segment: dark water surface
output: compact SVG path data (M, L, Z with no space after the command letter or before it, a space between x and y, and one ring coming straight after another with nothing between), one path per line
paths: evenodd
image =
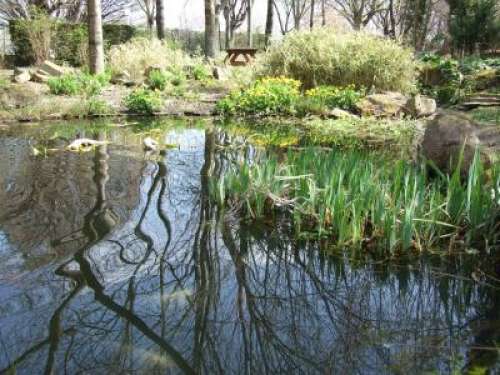
M221 175L232 164L252 160L258 152L237 137L210 126L169 124L149 133L165 143L177 145L161 156L144 154L141 145L145 135L143 126L110 127L86 124L69 125L20 126L0 129L0 374L175 374L179 373L234 374L406 374L499 373L497 344L500 340L500 294L494 278L495 265L489 260L470 260L473 256L423 258L402 264L364 259L348 254L327 257L318 244L295 242L284 224L278 227L249 225L232 212L220 213L209 199L209 180ZM83 154L44 150L64 147L64 138L73 139L78 135L112 142ZM33 146L43 155L33 156ZM486 277L484 269L494 270Z

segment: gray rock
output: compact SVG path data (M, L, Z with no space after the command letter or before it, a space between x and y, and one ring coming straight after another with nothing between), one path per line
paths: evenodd
M338 108L334 108L334 109L330 111L329 116L336 119L345 119L355 118L359 117L349 112Z
M54 63L47 60L39 67L39 72L44 72L41 74L43 74L56 77L61 76L66 73L65 69L62 67Z
M415 118L427 117L433 115L437 109L437 105L435 100L431 98L417 94L409 99L405 107L405 112L409 115Z
M363 116L392 117L396 116L403 112L407 102L408 102L408 98L403 94L396 92L383 92L385 93L372 94L367 96L357 103L356 107Z
M31 77L31 79L33 82L44 83L48 82L48 81L51 77L43 72L44 71L38 71L34 73L33 73Z
M471 119L467 116L463 114L455 112L441 112L432 120L428 124L426 128L421 147L423 156L434 163L442 172L451 173L455 170L462 152L462 158L461 171L462 175L466 175L474 159L475 154L477 149L481 154L481 158L486 165L490 164L492 156L488 146L481 141L478 135L480 132L480 127Z
M28 82L31 78L30 72L26 70L18 74L14 75L13 80L15 82L21 84Z

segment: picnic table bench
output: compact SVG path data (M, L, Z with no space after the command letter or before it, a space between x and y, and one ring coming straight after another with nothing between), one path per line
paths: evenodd
M225 57L224 63L227 63L227 61L234 66L242 66L246 65L252 61L255 57L257 49L251 48L231 48L226 50L227 54L226 59ZM237 60L239 56L243 56L246 61Z

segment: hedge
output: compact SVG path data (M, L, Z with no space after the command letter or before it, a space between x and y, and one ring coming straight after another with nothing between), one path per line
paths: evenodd
M60 63L66 62L77 67L82 64L80 51L82 46L86 46L88 42L88 37L87 26L83 24L66 23L58 21L54 21L56 35L52 38L53 42L52 49L54 51L56 61ZM30 20L20 19L9 21L9 31L15 56L15 65L22 66L32 65L35 61L33 51L25 30L29 25ZM135 27L129 25L115 24L104 24L103 29L104 41L107 48L113 45L124 43L130 40L136 35L137 31Z

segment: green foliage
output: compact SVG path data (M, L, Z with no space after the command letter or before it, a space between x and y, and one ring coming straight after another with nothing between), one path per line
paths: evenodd
M48 59L52 44L56 36L58 23L53 19L43 10L32 5L29 9L32 18L20 18L9 22L9 32L18 64L23 65L39 64Z
M209 79L211 76L211 74L209 70L205 64L197 63L199 64L194 65L193 70L193 76L195 80L201 81Z
M88 56L88 30L86 24L67 23L51 18L44 11L36 10L31 12L33 16L29 19L14 19L9 21L9 31L14 49L17 65L31 65L37 62L41 62L47 58L49 50L54 50L56 62L67 62L75 66L82 66L87 64ZM104 24L103 29L103 34L106 47L124 43L130 40L136 34L136 30L133 26L118 24Z
M305 94L306 98L329 108L340 108L346 110L354 109L356 104L363 96L361 92L355 89L354 84L343 88L331 86L321 86L306 91Z
M463 240L466 246L487 246L499 240L499 235L496 229L500 204L500 165L495 165L489 178L477 156L466 180L460 180L460 169L450 177L443 175L429 180L425 165L415 166L404 160L396 161L372 154L323 151L313 148L298 152L289 152L285 158L272 156L251 165L243 164L217 181L212 180L210 186L211 196L219 205L226 206L236 203L248 217L255 219L270 218L283 213L292 220L297 236L309 234L327 238L339 248L361 248L391 253L413 249L421 251L442 248L451 249Z
M217 106L219 112L226 114L288 114L293 112L296 103L300 96L299 88L301 84L296 80L281 77L277 78L266 78L258 80L252 86L245 90L232 92L230 95L220 101Z
M166 89L167 85L169 82L169 75L160 70L154 69L149 74L147 81L147 83L150 89L163 91Z
M109 74L105 73L100 75L91 75L87 73L83 73L79 74L66 74L62 76L50 78L47 83L52 94L57 95L74 95L81 94L87 97L92 97L100 94L102 88L108 84L110 78Z
M129 111L133 113L149 115L153 114L161 109L162 102L161 97L158 92L145 89L137 89L128 95L125 99L125 104Z
M499 18L500 7L497 0L452 0L450 3L450 26L449 31L451 35L453 43L456 49L464 52L473 53L477 46L485 49L498 42L498 35L500 35L500 16Z
M478 122L486 124L494 124L500 127L500 107L486 107L482 108L480 107L470 112L471 117Z
M53 77L49 79L47 83L49 87L51 93L55 95L74 95L78 94L81 90L80 82L75 75L70 74L66 74L59 77Z
M419 87L421 92L425 94L433 97L441 104L451 104L456 103L459 99L461 94L460 89L461 89L462 77L459 67L458 61L450 58L446 58L435 54L424 54L421 59L423 63L419 80Z
M312 31L294 32L284 37L282 41L271 46L260 60L260 75L269 76L285 76L299 80L304 84L305 88L310 88L320 85L346 86L351 85L358 87L374 88L380 90L392 90L404 92L413 91L415 84L416 64L411 50L403 47L391 40L360 32L346 33L326 28L317 28Z

